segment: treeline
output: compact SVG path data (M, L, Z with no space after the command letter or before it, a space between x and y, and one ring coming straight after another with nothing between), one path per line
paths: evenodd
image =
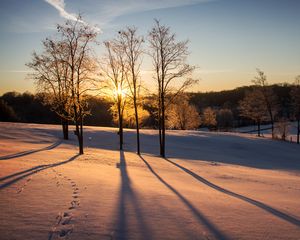
M210 124L205 122L204 113L207 108L211 108L216 114L216 122L215 129L222 128L222 122L218 121L218 112L225 109L230 110L232 114L231 120L228 124L232 127L238 127L248 125L252 125L253 121L240 116L239 105L240 101L245 97L246 93L252 90L254 86L245 86L230 90L215 92L210 92L186 93L189 105L194 106L200 118L199 125L192 128L205 127L210 127ZM28 92L23 93L11 92L7 92L0 97L0 121L10 121L30 123L60 124L60 118L52 111L51 106L43 103L43 94L32 94ZM102 98L93 96L87 96L87 102L89 109L89 113L84 119L84 124L94 126L118 126L117 121L114 121L114 115L112 110L113 102L106 98ZM278 118L285 118L293 120L293 113L292 102L290 94L293 85L285 84L277 84L268 86L274 90L279 103L279 109ZM147 128L155 128L156 124L156 107L152 96L146 96L143 101L144 116L141 123L142 127ZM130 128L135 126L133 121L131 123L129 113L125 119L125 126ZM168 126L175 129L180 127ZM181 96L180 100L182 103L183 99ZM171 117L177 117L173 115Z
M44 97L42 94L34 94L27 92L23 93L11 92L7 92L0 97L0 121L6 121L19 122L30 123L53 124L60 124L61 120L58 116L52 109L51 105L45 104ZM110 110L112 103L105 99L97 97L92 96L88 96L87 101L90 110L84 121L85 125L100 126L113 126L113 120L112 114Z
M210 107L217 111L223 109L229 109L232 113L233 120L232 127L239 127L253 124L253 121L241 116L240 115L239 105L241 100L245 97L247 92L252 92L255 88L254 84L251 86L245 86L236 88L232 90L225 90L217 92L206 92L190 93L190 103L197 106L198 111L203 113L206 108ZM292 103L291 95L290 95L293 85L285 83L283 84L274 84L267 87L270 89L272 89L278 101L278 108L279 110L277 116L280 118L285 118L293 120L294 114ZM217 124L217 128L222 127ZM266 120L265 123L269 123Z

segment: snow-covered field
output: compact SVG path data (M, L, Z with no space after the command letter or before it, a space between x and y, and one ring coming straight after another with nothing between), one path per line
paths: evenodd
M287 136L286 137L286 141L293 142L297 142L297 122L289 122L287 126L287 133L286 131ZM252 126L241 127L232 129L232 131L237 132L245 133L246 132L250 133L253 135L257 135L257 125L250 125ZM271 129L271 125L269 124L265 124L267 125L261 125L261 136L264 137L268 138L272 138ZM279 139L280 137L280 130L278 130L278 123L275 122L275 135L277 135Z
M85 127L85 155L77 156L77 143L73 133L69 141L60 141L61 126L27 124L0 123L0 239L76 239L80 240L93 239L300 239L300 145L258 138L252 135L232 133L215 133L191 131L168 131L167 142L167 159L158 157L158 140L157 132L153 130L142 130L141 147L143 153L141 157L135 154L135 135L133 130L125 130L125 152L118 151L118 137L114 128Z

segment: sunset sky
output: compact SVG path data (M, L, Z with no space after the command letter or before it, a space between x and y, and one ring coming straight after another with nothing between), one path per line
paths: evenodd
M137 26L141 34L147 34L153 23L154 18L160 19L163 24L171 27L172 31L176 32L178 39L189 39L190 55L189 62L198 67L194 76L200 79L199 85L193 90L206 91L228 89L250 84L256 73L254 69L259 68L265 71L271 83L287 82L291 83L300 72L300 0L180 0L64 0L0 0L0 94L9 91L34 91L33 81L25 78L29 70L24 64L30 60L33 50L41 51L41 40L55 33L55 23L60 23L66 19L72 19L78 12L83 13L84 19L91 25L97 24L101 31L98 38L99 41L106 40L112 37L116 31L126 26ZM145 64L143 68L144 78L151 86L151 65ZM100 46L97 52L100 58L102 52Z

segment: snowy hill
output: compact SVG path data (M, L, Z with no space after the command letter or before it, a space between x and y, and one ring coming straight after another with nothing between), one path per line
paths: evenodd
M158 138L156 130L143 130L141 138L142 157L135 154L135 134L133 130L125 129L125 151L118 151L118 137L114 128L85 127L85 155L77 156L77 142L73 134L68 142L60 140L61 131L60 126L51 125L0 123L0 210L0 232L1 240L12 239L298 239L300 235L300 145L256 137L250 134L228 133L216 133L196 131L167 131L167 159L158 157Z

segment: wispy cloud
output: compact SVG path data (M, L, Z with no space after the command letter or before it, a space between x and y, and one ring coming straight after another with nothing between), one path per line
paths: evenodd
M78 15L73 13L70 13L65 10L65 4L64 0L43 0L45 1L51 5L56 9L57 9L61 17L65 18L66 19L74 21L78 21L84 24L89 25L89 24L83 21L78 19ZM101 31L100 28L99 28L95 26L91 26L95 31L99 32Z
M214 0L184 0L186 1L178 0L120 0L85 0L75 6L84 11L84 15L88 16L92 13L98 22L100 19L100 26L106 25L116 18L125 15L139 12L155 10L176 7L184 6L207 2L216 1ZM76 20L76 14L68 12L66 9L66 5L64 0L43 0L45 1L56 9L57 9L61 17L72 20Z
M215 1L217 0L184 0L186 1L178 0L150 0L152 1L146 0L113 0L115 1L109 0L89 0L99 6L98 12L102 22L102 26L106 24L118 17L124 15L140 12L169 8L185 6L201 3Z
M59 13L61 17L71 20L76 21L77 19L76 15L71 13L68 13L65 9L65 4L64 0L44 0L58 10Z

